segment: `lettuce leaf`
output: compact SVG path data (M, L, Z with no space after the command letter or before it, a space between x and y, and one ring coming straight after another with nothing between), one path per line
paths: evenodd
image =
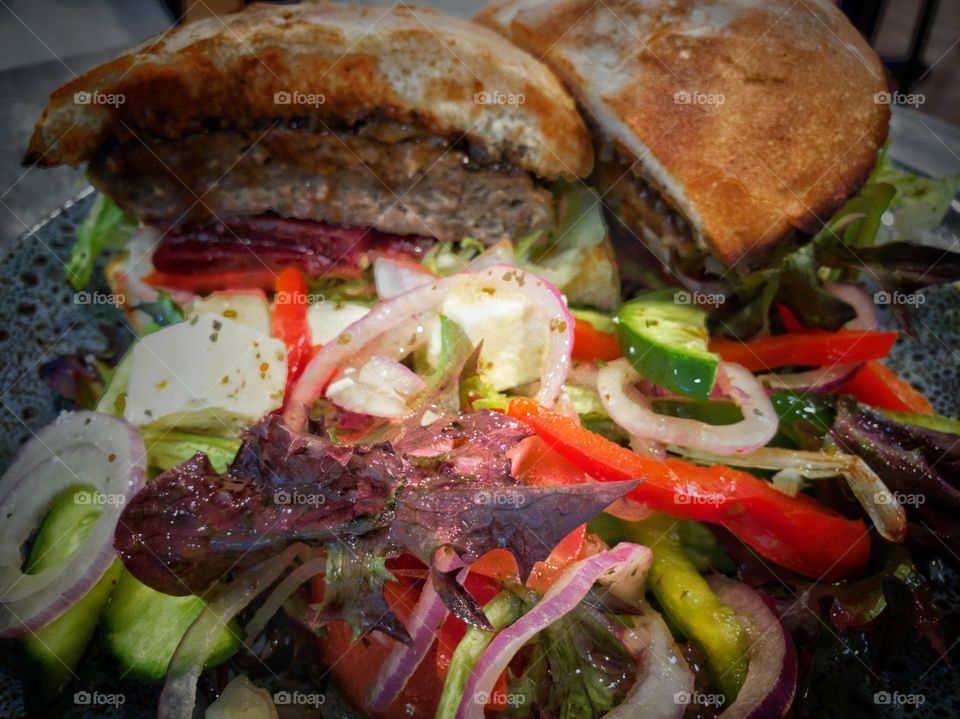
M79 290L86 286L90 279L93 267L99 255L106 249L118 249L124 246L131 237L137 225L136 219L127 215L105 194L99 193L88 215L76 230L76 239L72 248L70 257L65 268L66 278L75 289Z
M886 151L882 150L875 169L870 179L869 183L881 183L894 187L895 193L888 209L892 216L891 230L893 239L914 239L919 235L936 227L943 219L960 187L960 173L939 178L923 177L899 170L894 165Z

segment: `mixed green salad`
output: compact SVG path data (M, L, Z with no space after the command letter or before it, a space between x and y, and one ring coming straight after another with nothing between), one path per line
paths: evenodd
M124 677L162 685L159 716L276 717L293 703L287 682L304 666L317 710L330 675L361 711L386 717L780 717L802 701L808 664L797 660L821 631L878 627L911 606L907 620L940 652L945 638L929 602L920 557L959 554L960 421L936 414L928 400L883 364L900 333L882 329L876 305L888 302L908 332L910 299L921 286L957 280L960 256L915 242L941 221L957 191L957 179L931 180L901 173L884 154L872 178L810 242L783 251L761 270L720 282L665 286L651 273L628 274L606 247L607 229L596 194L582 186L563 189L558 230L488 247L469 239L412 257L378 253L355 277L319 280L291 266L279 272L159 273L148 268L150 236L100 194L79 230L66 277L79 291L89 285L100 253L112 251L106 275L126 314L122 326L106 328L106 349L56 358L41 373L64 398L65 412L24 446L0 482L5 521L0 532L0 635L18 644L31 712L45 717L94 650Z

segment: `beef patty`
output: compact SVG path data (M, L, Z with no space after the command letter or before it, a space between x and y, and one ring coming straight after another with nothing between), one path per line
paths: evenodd
M123 210L161 228L186 220L200 222L216 218L257 215L269 211L286 217L370 228L397 235L418 235L451 242L470 236L490 244L504 238L519 238L534 231L551 227L554 220L553 195L528 172L506 163L492 161L466 143L432 135L411 126L385 122L371 122L350 128L333 130L294 123L277 124L263 130L215 130L178 139L116 139L90 163L89 174L96 187L114 199Z

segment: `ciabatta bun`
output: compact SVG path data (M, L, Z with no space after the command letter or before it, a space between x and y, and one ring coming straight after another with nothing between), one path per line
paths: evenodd
M591 117L603 142L627 150L648 185L655 186L687 221L700 248L729 266L759 255L791 234L813 232L867 179L888 132L887 75L875 52L830 0L708 0L704 2L649 0L501 0L481 11L476 20L494 28L553 67Z
M24 162L37 165L79 164L92 158L105 143L133 137L172 139L223 127L255 127L304 116L341 125L373 116L415 124L441 136L464 137L490 155L545 178L574 179L590 172L593 157L589 135L572 99L547 67L491 31L428 9L399 5L388 8L306 4L296 6L254 5L242 12L180 26L147 41L110 62L92 70L56 91L35 129ZM308 97L306 103L276 101L296 93Z

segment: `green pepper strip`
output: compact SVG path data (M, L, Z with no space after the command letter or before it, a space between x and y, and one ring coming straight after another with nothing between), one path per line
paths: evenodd
M684 551L675 519L662 514L654 514L643 522L623 522L625 534L629 540L650 547L653 553L653 563L648 576L648 583L670 622L704 652L708 668L715 682L726 697L728 706L734 700L746 676L747 668L748 637L737 621L734 611L719 600Z
M467 632L453 653L434 719L454 719L463 696L463 692L472 669L496 634L468 626ZM503 591L483 607L484 612L490 622L498 631L516 621L521 613L521 600L510 592Z

